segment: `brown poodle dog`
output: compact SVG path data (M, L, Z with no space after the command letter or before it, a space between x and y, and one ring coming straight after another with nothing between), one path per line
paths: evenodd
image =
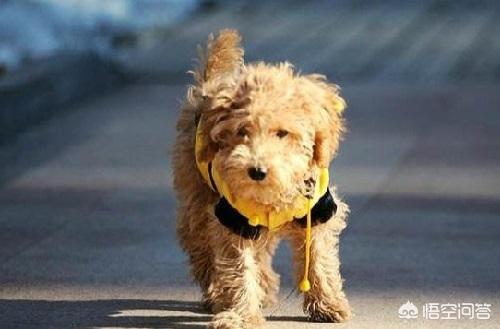
M195 85L189 87L186 101L177 125L178 133L174 153L174 183L179 201L178 235L182 247L189 255L194 277L201 287L206 305L215 313L209 328L254 328L264 323L262 308L275 302L280 278L272 269L272 257L279 240L287 239L291 245L297 282L301 281L303 274L309 277L310 288L305 290L303 308L312 321L339 322L347 320L351 314L348 302L343 291L338 250L339 234L346 225L348 206L337 198L334 186L327 189L318 199L311 196L316 192L321 169L327 168L337 151L344 128L342 113L346 104L339 94L337 86L327 83L324 77L319 75L299 75L288 62L274 65L260 63L244 65L240 36L236 31L222 30L217 38L210 37L206 51L200 51L200 66L194 73ZM315 204L309 206L308 215L294 216L293 209L304 196ZM306 246L307 221L312 225L311 238ZM310 258L304 274L305 250L309 252ZM244 215L252 211L263 216L250 217ZM275 221L271 217L272 212L282 219Z

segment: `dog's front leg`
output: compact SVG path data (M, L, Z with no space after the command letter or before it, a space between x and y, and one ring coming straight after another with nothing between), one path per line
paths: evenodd
M214 254L214 270L210 290L213 309L215 314L208 328L229 329L256 328L265 321L261 311L261 301L264 296L264 291L259 283L260 269L255 257L260 242L244 239L230 231L221 225L217 225L213 231L211 242Z
M340 272L340 264L338 248L339 236L341 231L345 226L345 216L348 212L346 204L339 203L339 211L330 220L325 223L314 226L312 230L311 253L309 275L309 280L311 284L311 288L308 292L304 293L304 301L303 308L305 313L308 314L312 321L325 322L343 322L349 319L351 315L350 307L343 291L343 284ZM291 236L291 240L294 257L295 271L298 283L302 280L304 268L304 248L305 230L301 227L296 226Z

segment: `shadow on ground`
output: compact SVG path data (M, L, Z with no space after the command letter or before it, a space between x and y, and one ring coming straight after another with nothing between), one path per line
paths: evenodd
M17 324L20 328L41 327L45 324L51 327L64 328L74 327L83 328L117 327L126 328L205 328L207 323L211 318L211 314L198 302L174 300L146 300L126 299L104 300L69 301L30 300L0 299L0 313L3 323ZM306 317L300 316L270 316L268 321L287 321L302 322L307 321Z
M209 322L210 316L198 302L167 300L105 300L71 301L23 300L10 300L2 299L0 303L0 312L4 323L18 324L23 327L47 324L61 328L80 327L114 327L133 328L137 327L160 328L204 328L203 322ZM163 315L166 311L175 315Z

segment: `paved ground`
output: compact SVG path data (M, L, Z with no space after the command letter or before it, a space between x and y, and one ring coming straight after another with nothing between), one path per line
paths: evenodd
M173 230L175 201L171 186L170 155L179 100L183 95L185 79L178 74L188 69L191 45L202 40L201 36L221 25L241 25L248 36L250 58L289 56L307 69L327 67L330 59L324 51L307 58L301 45L314 44L319 31L334 31L327 11L293 3L283 17L269 8L260 13L277 28L252 23L219 10L195 22L188 22L166 38L162 46L128 59L139 82L107 96L89 101L19 136L16 142L0 147L0 328L200 328L210 319L197 302L200 296L187 273L186 259L177 246ZM343 237L341 250L348 294L357 314L352 322L340 325L308 324L299 310L300 296L291 294L290 257L285 245L280 247L275 264L283 279L279 306L268 311L270 328L500 328L500 111L500 96L494 75L453 81L444 66L436 63L430 84L414 75L429 69L426 59L416 55L415 60L396 60L392 66L413 67L415 71L377 66L374 75L345 75L339 80L350 105L347 115L351 131L330 171L352 209L350 224ZM409 299L419 307L429 302L450 303L470 302L491 304L491 320L399 320L398 307ZM364 31L373 30L365 25L359 32L350 24L342 30L351 33L341 45L329 44L331 55L360 43ZM355 6L344 11L346 24L365 12ZM432 21L432 16L419 16L421 5L413 5L401 12ZM331 63L331 69L351 66L338 64L352 56L344 55ZM376 12L366 11L367 18L385 17L378 6ZM310 33L308 38L291 38L293 31ZM457 26L443 22L449 31L456 31ZM392 46L377 55L384 59ZM433 46L446 51L438 39ZM499 23L486 17L484 24ZM451 51L444 63L450 66ZM489 7L471 6L479 11ZM450 32L450 39L461 39ZM481 20L480 14L468 18Z
M400 83L438 84L443 82L496 83L500 80L500 42L498 35L500 28L500 4L493 0L436 0L406 1L387 0L361 1L343 0L297 1L234 1L232 6L198 15L165 35L164 41L147 52L141 50L126 60L130 73L134 73L144 80L164 80L169 77L177 79L185 76L186 67L191 65L195 46L205 39L207 34L229 26L241 30L247 42L246 53L249 60L283 61L288 59L303 71L320 71L340 81L386 83L390 81Z

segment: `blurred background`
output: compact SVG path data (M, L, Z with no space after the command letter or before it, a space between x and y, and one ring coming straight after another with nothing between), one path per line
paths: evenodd
M335 184L351 208L350 223L341 240L342 272L356 317L342 328L494 328L500 323L500 25L500 2L492 0L353 1L135 0L0 0L0 321L2 328L202 328L210 318L199 305L200 293L190 278L186 259L175 239L175 202L169 154L175 134L174 126L196 56L196 45L205 43L208 34L223 28L238 28L243 35L247 61L292 62L300 72L326 74L329 80L340 85L349 107L346 113L349 130L339 154L330 169ZM274 265L283 278L279 305L266 311L270 328L324 327L328 325L306 323L300 309L301 296L294 294L289 250L281 244ZM399 319L398 308L409 300L421 310L426 303L471 303L490 304L490 320L455 320Z

